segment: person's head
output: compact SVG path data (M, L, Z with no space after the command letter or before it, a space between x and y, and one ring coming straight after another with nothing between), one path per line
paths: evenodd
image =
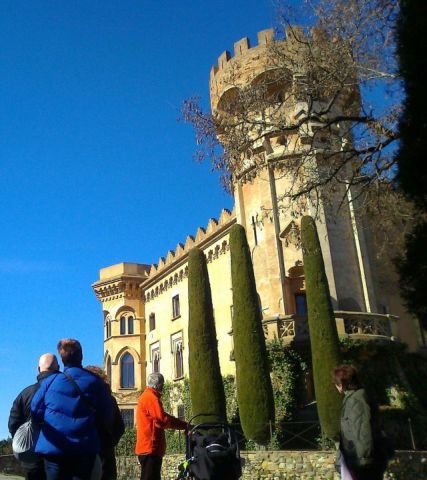
M46 353L42 355L41 356L39 360L38 369L39 373L46 372L54 372L59 370L59 365L57 359L57 358L54 354L50 353Z
M105 372L101 367L92 365L89 365L84 368L87 370L101 378L101 379L107 386L111 386L110 385L108 377Z
M337 389L341 393L351 390L356 390L361 389L362 385L359 378L358 373L355 367L351 365L339 365L333 369L332 374L333 380Z
M63 339L58 342L57 348L58 352L61 357L64 366L81 366L82 361L83 357L81 344L78 340L72 339Z
M158 373L152 373L148 375L147 382L148 387L150 387L160 392L162 392L164 384L164 378L162 374Z

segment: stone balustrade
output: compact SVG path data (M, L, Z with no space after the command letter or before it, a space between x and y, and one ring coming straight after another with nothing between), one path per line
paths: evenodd
M344 311L338 310L334 312L335 316L338 333L340 337L349 337L353 339L362 339L369 340L376 339L391 340L396 337L396 322L398 318L392 315L364 312ZM286 344L292 341L301 342L308 341L309 335L307 316L292 315L280 316L276 317L263 320L264 331L268 337L276 337L283 340Z

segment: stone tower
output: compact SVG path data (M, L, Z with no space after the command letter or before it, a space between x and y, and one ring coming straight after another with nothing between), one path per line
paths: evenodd
M111 384L112 390L115 394L119 405L128 424L133 424L133 411L140 391L145 385L145 340L144 303L140 285L148 276L149 266L141 264L127 263L120 263L100 270L100 279L93 284L94 292L102 305L104 321L104 367ZM126 418L127 412L131 418Z
M313 122L295 131L282 131L266 126L263 132L259 126L253 133L249 128L248 137L255 139L248 147L250 154L242 150L243 161L238 170L233 171L233 185L237 219L246 229L254 266L265 322L273 322L288 315L305 315L305 289L301 250L299 244L299 217L304 214L314 215L315 207L317 212L317 223L334 309L338 311L365 312L377 312L378 308L372 278L368 251L362 227L356 219L350 201L339 210L322 204L313 205L308 198L298 206L297 215L287 199L281 199L282 194L287 190L292 179L286 172L286 162L291 162L293 157L301 153L315 128ZM269 115L279 115L286 121L293 122L308 109L303 96L299 99L298 92L305 73L297 69L300 45L299 38L305 36L301 29L293 27L285 40L275 42L273 30L265 30L258 33L258 45L251 48L248 38L243 38L234 44L234 57L227 50L219 56L218 65L212 67L210 78L211 107L214 115L233 115L233 103L239 95L239 90L265 83L268 95L277 99L277 108L262 111L267 126ZM270 52L272 47L285 49L291 59L288 76L275 75L275 64ZM290 92L295 100L288 104L282 100L285 96L290 97ZM312 39L321 33L314 31ZM318 161L313 156L313 166Z

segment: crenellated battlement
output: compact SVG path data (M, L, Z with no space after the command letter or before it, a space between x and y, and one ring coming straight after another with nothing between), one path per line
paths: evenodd
M210 218L206 227L207 228L199 227L195 235L196 236L188 235L186 239L185 244L179 243L174 251L169 250L166 257L160 257L157 264L152 264L149 272L148 281L164 270L168 267L180 260L183 256L187 255L190 249L195 246L201 246L207 242L231 223L235 220L235 214L226 209L223 209L218 219Z
M226 91L232 88L250 84L257 76L262 74L269 69L276 67L274 56L268 54L267 50L274 44L278 45L286 51L290 58L296 58L308 41L316 41L324 38L324 32L313 27L308 37L301 26L289 26L285 31L285 39L276 40L274 29L268 29L258 32L257 36L258 40L258 44L252 47L249 38L245 37L234 43L234 56L228 50L224 51L218 58L218 63L211 68L210 77L210 91L212 111L215 111L222 96Z
M269 43L274 41L274 29L267 29L257 33L258 41L258 45L251 47L249 38L245 37L234 43L234 57L231 56L228 50L224 51L218 58L218 62L217 65L212 66L211 75L215 76L218 72L223 70L228 67L228 62L233 58L239 58L245 55L250 49L252 54L253 52L260 47L264 47Z

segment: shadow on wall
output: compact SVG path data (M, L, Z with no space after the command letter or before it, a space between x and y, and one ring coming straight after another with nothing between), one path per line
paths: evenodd
M363 311L358 303L355 299L351 297L347 297L339 300L339 306L340 310L352 312L361 312Z

